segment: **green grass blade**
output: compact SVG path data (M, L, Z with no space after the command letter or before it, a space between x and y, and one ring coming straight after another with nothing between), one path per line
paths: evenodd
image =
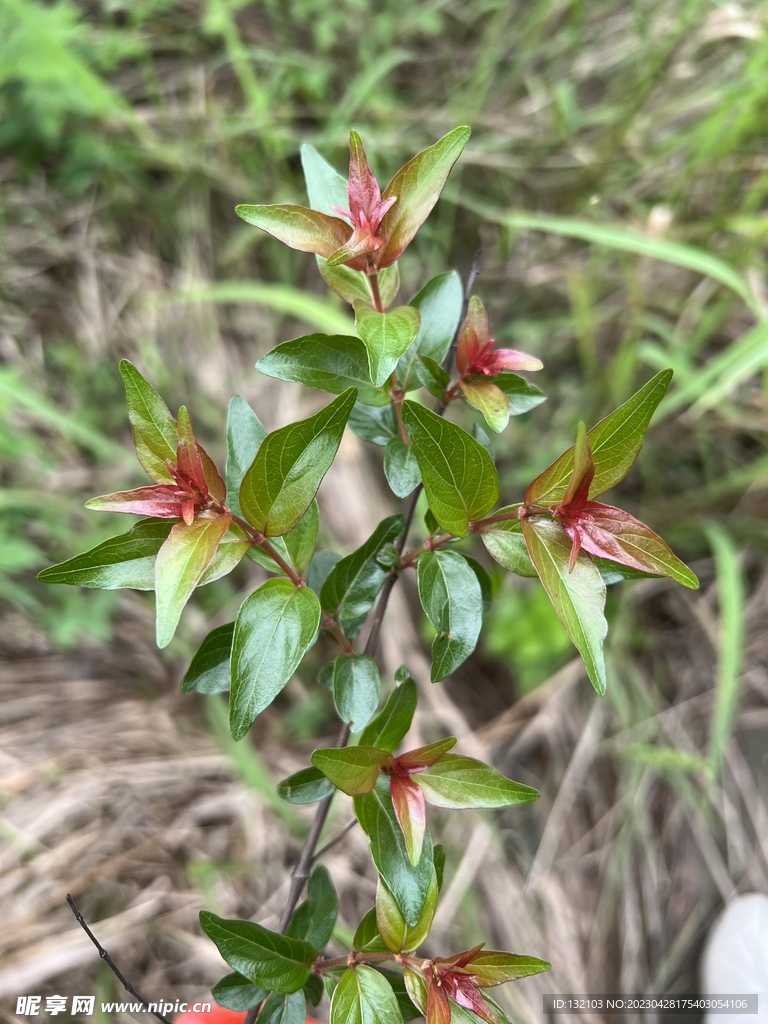
M711 724L708 756L710 770L714 778L718 776L725 748L729 739L738 701L740 672L743 652L744 630L744 617L743 580L736 547L728 533L719 525L712 523L707 526L707 535L714 555L720 610L720 634L715 699Z

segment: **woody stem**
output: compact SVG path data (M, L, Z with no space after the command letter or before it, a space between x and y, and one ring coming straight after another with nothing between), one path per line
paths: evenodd
M373 304L376 311L382 313L384 312L379 288L378 277L378 271L374 274L371 274L368 279L373 300Z

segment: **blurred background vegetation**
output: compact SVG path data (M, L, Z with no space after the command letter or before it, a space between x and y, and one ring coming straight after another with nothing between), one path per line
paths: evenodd
M653 580L611 589L610 694L597 705L539 584L500 575L480 651L428 704L422 729L458 730L515 776L544 790L536 809L473 820L474 854L461 834L440 935L476 941L487 934L555 961L556 973L540 991L692 991L706 927L733 892L768 887L766 787L768 415L768 46L768 4L701 0L189 0L0 0L0 639L8 659L8 699L35 695L8 733L13 771L43 766L54 748L65 780L66 753L109 721L110 751L93 752L92 766L118 757L121 722L110 717L116 679L135 686L135 716L150 697L167 710L181 749L191 734L231 781L273 813L272 781L284 767L265 731L235 750L221 736L220 705L180 704L174 692L180 668L212 621L226 621L253 568L202 591L165 661L151 647L151 597L40 587L35 571L116 533L120 524L82 509L85 497L141 481L131 452L116 359L135 359L173 407L189 399L201 438L220 459L226 400L245 393L270 429L296 417L312 396L258 379L253 363L277 342L314 330L334 331L347 312L325 289L312 258L285 248L234 217L236 202L304 202L298 147L307 140L343 171L349 127L360 131L380 180L456 124L471 124L473 136L437 208L401 262L404 299L447 266L465 273L481 247L479 292L490 312L497 340L540 355L546 401L495 441L505 500L518 500L526 483L569 444L578 418L594 423L664 365L676 377L618 502L650 524L699 572L704 587L693 597ZM256 841L252 816L234 813L216 847L197 836L172 870L160 857L151 878L115 867L112 888L83 883L101 917L115 914L168 873L170 893L264 919L269 887L254 886L247 860L255 854L277 890L305 822L286 812L287 834ZM57 964L34 945L69 926L58 905L31 894L36 845L14 817L12 797L49 807L53 791L5 787L10 848L3 871L30 862L10 888L32 932L16 931L15 964L44 962L35 978L55 986ZM350 443L332 485L348 497L344 508L325 490L326 544L344 551L390 508L375 451ZM161 990L217 978L185 922L134 948L134 969ZM328 726L327 705L308 677L289 690L275 735L302 765L313 736ZM62 696L74 667L104 682L97 714ZM349 907L371 903L352 850L337 854ZM170 821L128 786L148 842ZM537 1019L539 990L532 978L515 998L519 1019ZM79 849L62 813L45 844ZM384 650L388 665L420 651L418 636ZM62 854L51 861L65 885L75 863ZM180 749L170 743L141 755L152 764ZM50 743L69 714L72 730ZM47 720L34 710L60 701ZM101 866L123 847L106 845Z

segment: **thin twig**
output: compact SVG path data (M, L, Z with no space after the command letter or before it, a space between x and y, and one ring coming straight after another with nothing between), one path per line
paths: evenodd
M316 861L329 850L334 846L340 842L357 823L357 819L353 819L332 839L313 855L312 860L312 864Z
M129 993L149 1010L150 1004L128 981L116 965L107 951L101 944L91 930L75 904L71 894L66 894L66 900L77 921L96 947L100 956ZM168 1018L158 1012L152 1010L153 1015L164 1024L171 1024Z

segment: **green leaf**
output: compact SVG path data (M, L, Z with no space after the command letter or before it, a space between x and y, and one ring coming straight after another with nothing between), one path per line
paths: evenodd
M345 635L351 640L359 633L388 573L376 560L377 554L384 545L395 540L402 534L405 524L402 515L394 515L383 520L364 544L355 551L340 560L331 571L322 587L321 596L322 607L328 614L337 619Z
M317 975L311 975L309 980L303 987L303 992L306 998L313 1006L317 1006L321 1000L325 990L323 979Z
M426 357L438 365L444 361L459 325L463 304L463 287L458 273L454 270L435 276L409 303L419 311L421 319L418 335L409 349L399 361L397 369L398 380L403 390L412 390L424 381L414 378L418 370L418 356Z
M402 1024L402 1018L396 997L384 976L370 967L361 964L344 972L333 994L330 1011L330 1024Z
M318 769L314 767L308 767L297 772L279 783L277 787L278 794L288 802L297 805L306 805L316 803L333 794L335 788L328 778Z
M417 383L422 385L435 397L442 400L450 381L450 377L441 364L426 356L419 356L413 368L413 374Z
M438 894L442 889L444 872L446 857L446 848L441 844L437 844L434 848L433 857L438 889Z
M431 678L433 682L445 679L474 651L482 624L482 591L476 574L459 553L442 549L421 552L417 562L417 579L420 602L430 621L437 631L432 648L432 663Z
M313 499L308 509L296 525L285 536L272 538L270 543L280 556L300 574L304 573L313 557L316 545L319 526L319 509L316 499ZM251 545L248 552L251 559L271 572L284 575L283 569L262 549L255 545Z
M379 671L373 658L363 654L348 655L340 653L334 662L333 681L333 693L335 706L340 719L349 724L353 733L358 733L368 724L378 708L380 693L380 682Z
M256 1024L305 1024L306 1012L306 1000L303 991L297 991L286 994L274 992L268 996L257 1018Z
M466 398L473 407L480 411L489 427L496 433L500 433L506 428L509 418L509 407L506 395L493 383L489 380L478 380L476 381L462 381L461 388Z
M316 258L320 274L331 289L348 303L353 304L358 299L372 304L373 298L369 285L369 278L364 272L358 271L342 264L330 266L326 260L318 255ZM400 283L398 266L396 264L381 271L378 278L379 290L382 305L385 310L394 300L399 290Z
M435 205L453 165L460 155L471 133L470 127L462 126L454 129L432 146L419 153L407 163L395 174L382 194L383 201L397 195L397 201L384 217L379 234L388 241L376 254L378 266L387 266L396 261L410 242Z
M319 864L313 870L308 881L307 899L298 906L291 919L286 934L292 937L302 939L321 952L324 950L332 935L338 912L338 902L334 886L327 869Z
M242 1012L258 1005L267 997L267 991L255 985L239 973L235 972L226 976L213 986L211 991L215 1001L220 1005L237 1012Z
M347 200L347 180L309 144L303 144L300 149L300 156L305 179L309 202L312 209L330 216L336 216L332 207L346 208Z
M156 618L156 640L158 647L162 648L168 645L173 637L183 609L211 562L222 539L229 529L231 518L228 514L209 517L199 514L190 526L181 521L175 523L167 539L158 553L155 564Z
M427 984L421 972L407 966L403 968L403 978L405 987L410 998L413 1003L420 1011L422 1015L426 1014L428 994Z
M362 919L355 932L353 940L353 949L358 950L364 949L368 951L385 951L387 948L379 934L376 916L375 906L367 912Z
M128 360L123 359L120 363L120 370L125 388L129 418L138 459L150 478L157 483L174 483L166 464L166 460L176 461L178 434L176 422L165 403L157 392Z
M378 387L384 384L392 374L400 358L409 348L418 334L420 319L418 310L411 306L400 306L387 313L378 312L368 302L356 301L354 305L356 329L367 351L371 381Z
M433 869L431 837L428 828L425 833L420 860L416 866L411 864L405 845L405 841L393 807L387 778L380 775L372 792L354 798L355 812L361 826L370 839L371 856L377 869L393 896L407 924L414 926L418 923L430 885Z
M397 497L405 498L418 486L421 480L418 464L412 449L408 446L398 437L392 437L386 445L383 464L386 477L392 491Z
M243 480L240 492L240 502L244 515L257 530L269 537L282 535L292 529L308 508L339 447L345 426L355 400L356 391L350 388L318 413L304 420L290 424L267 435Z
M317 634L320 618L320 603L315 593L306 587L295 588L289 580L275 578L267 581L246 599L240 607L235 624L231 661L232 677L230 700L230 728L234 739L242 739L257 716L271 703L288 682Z
M647 572L643 572L621 564L605 559L597 557L593 555L592 559L599 571L604 583L608 586L627 580L650 578L661 578L656 574Z
M371 746L393 753L410 729L417 702L417 687L415 681L408 675L395 687L382 710L368 725L359 737L359 744Z
M293 249L317 254L327 258L339 248L344 245L351 235L351 227L338 217L313 211L301 206L288 204L264 205L252 205L242 204L235 207L236 214L249 224L267 232Z
M492 382L505 394L508 402L510 415L515 416L525 413L536 407L545 401L546 397L541 390L516 373L506 372L491 378Z
M380 877L378 882L375 907L378 930L388 949L394 952L410 952L422 945L429 935L436 910L439 892L436 873L433 868L432 877L422 911L417 924L411 928L407 925L392 895Z
M309 978L312 965L319 952L307 942L275 933L254 922L223 919L208 911L200 911L200 922L203 932L214 942L225 961L236 971L253 983L271 992L288 993L299 991Z
M226 431L227 437L227 458L225 475L227 491L227 505L237 515L242 515L239 502L239 492L245 472L253 462L260 447L267 434L266 430L246 400L238 395L234 395L230 401L228 410Z
M596 470L589 492L589 498L594 499L621 481L630 470L641 448L647 428L653 413L666 392L673 375L672 370L666 369L657 374L630 399L588 431L586 437L594 459ZM526 504L553 505L562 500L573 468L574 450L573 445L529 485L525 497Z
M408 1022L422 1016L421 1012L412 1002L407 992L404 979L401 975L387 974L386 979L394 993L404 1022Z
M198 587L204 586L217 580L228 574L235 568L251 549L250 541L245 532L237 523L232 523L228 531L219 543L213 558L200 580Z
M580 552L572 573L568 569L572 543L560 525L554 521L540 517L529 517L523 520L522 527L529 554L541 581L566 631L581 655L593 686L601 695L605 693L606 683L603 643L608 630L604 612L605 598L605 585L598 569L586 554Z
M391 438L399 436L394 410L391 404L383 408L376 408L357 403L354 407L349 419L349 428L361 439L382 446L386 445Z
M515 518L490 524L482 529L481 536L486 548L493 558L506 569L524 577L534 577L538 575L529 555L522 531L522 522ZM518 505L503 506L496 514L515 512L522 506Z
M491 578L488 572L482 564L475 558L463 552L458 552L472 570L477 578L481 591L483 611L487 610L492 602L493 594L493 586Z
M224 692L230 690L230 659L235 623L228 623L212 630L204 639L193 659L182 681L182 692L187 693L194 689L201 693L211 693Z
M418 463L429 505L438 523L445 531L458 536L465 536L469 531L469 522L486 514L497 501L499 492L498 474L489 453L464 430L411 401L405 401L402 407L403 421Z
M308 584L312 590L319 594L328 576L335 565L341 560L341 556L335 552L327 550L322 550L315 553L310 563L307 578Z
M517 979L541 973L550 969L552 964L535 957L514 954L501 951L487 950L480 950L467 966L467 970L476 976L479 987L484 988L491 987Z
M170 533L173 523L167 520L147 519L139 522L128 532L103 542L90 550L58 564L42 570L37 577L41 582L67 584L106 590L129 588L140 590L153 590L155 585L155 557Z
M370 793L376 784L381 768L389 762L389 753L372 747L358 745L354 747L336 748L323 748L314 751L311 756L312 764L326 775L335 787L352 796L357 796Z
M364 344L357 338L353 337L313 334L279 345L265 356L256 364L256 368L268 376L287 381L291 381L336 394L341 394L350 387L357 388L359 401L370 406L384 406L391 400L386 393L371 384L367 351Z
M413 777L423 790L426 800L435 806L458 809L484 807L489 808L506 806L531 802L539 798L539 791L508 779L492 767L472 758L461 755L445 754L436 763Z

